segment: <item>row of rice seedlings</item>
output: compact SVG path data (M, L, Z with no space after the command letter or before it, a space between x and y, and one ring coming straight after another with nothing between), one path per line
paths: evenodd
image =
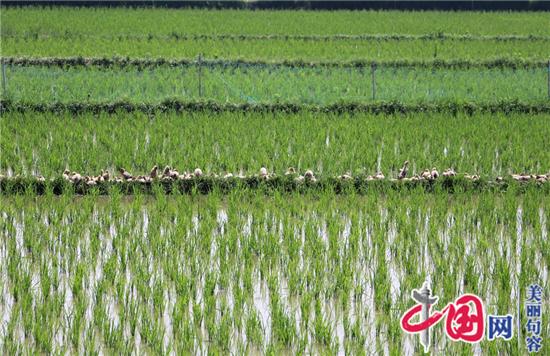
M279 35L308 34L312 35L325 34L438 34L442 32L452 34L504 35L509 34L550 36L550 31L547 26L547 14L543 12L486 12L470 11L467 16L460 12L430 11L415 12L395 11L315 11L269 10L260 11L236 10L141 8L82 8L60 7L43 8L35 7L7 7L2 10L3 33L8 36L42 35L61 36L74 34L79 35L144 35L153 34L168 35L173 33L192 34L253 34Z
M522 172L543 173L550 171L550 150L546 149L550 130L548 115L508 114L477 114L470 116L464 114L432 113L401 115L343 114L318 114L305 112L297 114L223 113L212 115L208 113L169 113L150 115L141 113L85 114L75 117L69 114L5 113L0 119L0 131L4 132L0 144L0 174L11 176L19 174L23 176L42 175L49 178L60 176L66 168L87 175L96 175L104 168L116 173L121 166L135 174L147 174L153 165L176 167L180 172L193 170L198 166L206 173L256 174L262 165L270 172L282 174L290 167L294 167L300 172L310 169L320 176L336 176L347 172L354 176L363 174L372 175L381 170L387 177L396 177L405 159L410 161L409 175L418 174L425 168L437 167L441 171L449 167L460 173L467 172L491 178Z
M112 35L99 36L89 35L66 37L31 35L24 37L3 37L3 55L8 56L53 57L71 57L76 56L95 57L170 58L170 59L195 58L200 54L207 58L238 59L280 61L284 60L325 61L375 60L379 61L402 60L414 60L421 61L462 59L479 60L491 60L497 58L518 60L547 60L549 52L547 48L548 38L540 39L535 38L502 40L473 39L467 41L460 39L412 39L404 41L400 38L366 39L325 39L320 41L281 38L271 39L257 38L239 39L217 39L207 38L181 40L177 35L167 37L130 35L126 36Z
M420 191L407 195L399 194L336 197L330 194L308 195L277 195L267 198L241 192L222 197L216 195L168 197L160 193L153 198L139 195L129 198L115 193L108 198L60 196L2 198L0 226L1 235L2 317L0 348L9 352L101 352L208 353L279 352L400 354L420 351L419 339L402 333L398 319L411 304L410 292L428 278L443 304L468 291L484 297L489 313L516 314L519 292L534 281L548 289L548 197L531 190L522 195L511 192L502 195L482 194L425 194ZM454 353L503 351L517 354L517 343L487 342L476 345L447 342L441 328L435 328L434 337L435 349Z
M6 73L10 86L4 96L16 101L33 102L107 102L121 100L136 102L158 103L170 98L186 100L206 100L235 103L263 103L284 102L326 105L341 102L365 102L396 101L405 103L462 101L483 102L495 102L507 100L515 100L527 102L539 102L547 99L547 68L498 69L398 68L378 67L375 72L375 84L373 84L371 70L362 68L293 68L262 65L250 67L176 67L162 66L147 69L127 67L119 68L70 67L64 68L33 66L7 66Z

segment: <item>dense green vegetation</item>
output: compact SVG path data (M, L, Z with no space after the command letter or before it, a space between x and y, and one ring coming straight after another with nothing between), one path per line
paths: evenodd
M400 59L424 60L429 59L485 59L498 58L547 59L550 54L548 43L550 36L548 16L543 13L472 13L465 17L459 13L431 12L408 13L390 12L366 12L242 11L227 11L140 9L131 10L123 9L18 9L8 8L2 10L3 56L117 56L171 58L192 58L201 53L207 57L214 58L330 60L372 59L377 60ZM370 35L380 35L382 39L346 38L346 35ZM227 35L243 35L239 38L222 38ZM303 40L294 36L311 36ZM282 39L276 35L292 37ZM204 36L188 38L189 35Z
M8 353L51 352L196 353L219 353L281 352L403 354L421 351L416 337L402 333L398 322L403 311L411 306L410 292L428 277L441 301L450 301L463 292L474 292L485 298L487 313L516 314L518 293L535 280L548 290L544 277L550 262L548 232L550 198L533 190L518 198L515 193L446 196L413 191L406 194L351 196L338 200L331 194L297 196L277 195L271 199L240 193L221 198L217 196L167 198L161 193L151 200L139 195L127 200L116 193L106 200L91 197L1 198L0 241L3 300L3 349ZM433 347L454 354L469 354L478 348L486 354L519 354L517 342L482 341L480 345L445 342L442 324L433 329Z
M517 304L529 283L540 283L548 301L550 183L513 181L509 174L550 172L550 113L546 62L550 56L550 19L547 13L513 12L233 11L108 8L2 8L0 13L2 54L8 85L0 103L0 354L364 354L405 355L422 353L418 337L403 333L398 320L411 305L410 292L428 279L442 306L464 293L478 293L490 314L511 314L522 324L527 321ZM153 165L169 165L184 173L199 167L205 173L171 182L158 180L138 186L132 182L69 183L61 174L66 169L92 176L107 168L113 178L121 166L134 174L148 174ZM524 354L526 337L515 329L513 341L449 342L441 324L432 329L432 352L439 354ZM410 162L409 177L428 168L455 168L459 177L417 182L366 181L365 177L381 171L388 178L396 177L405 159ZM299 183L284 174L288 167L313 171L319 180ZM262 181L256 176L262 166L278 177ZM201 54L212 61L199 67L192 62ZM546 326L541 354L550 354ZM376 61L374 100L370 61ZM249 177L220 178L228 172ZM465 177L466 172L482 176L479 180ZM345 173L355 178L334 178Z
M143 69L134 67L116 68L72 67L66 68L27 66L8 67L6 73L8 80L8 97L15 101L36 102L102 102L120 100L139 102L157 103L169 98L188 100L206 99L218 102L251 103L287 102L325 105L337 102L373 102L372 74L370 68L294 68L259 65L250 67L170 67L164 66ZM375 74L375 101L397 101L405 103L462 101L477 102L494 102L506 100L516 100L524 102L541 102L547 100L547 70L543 68L527 69L465 69L393 68L377 67ZM199 70L201 80L199 89Z
M198 167L209 173L234 172L257 173L262 165L282 175L290 165L301 170L312 169L320 175L338 175L346 172L375 174L380 169L387 175L396 175L404 160L411 161L411 173L435 166L441 169L452 167L462 172L478 173L490 178L511 173L532 172L545 173L550 170L549 115L489 114L468 116L459 114L370 115L363 114L347 115L304 113L290 115L282 113L277 114L197 113L147 115L138 113L108 115L28 114L5 113L0 121L0 130L5 138L0 143L2 154L0 170L28 175L39 174L49 177L60 174L67 167L85 174L98 174L101 169L123 167L137 174L147 173L154 164L175 166L181 171L190 171Z
M100 56L110 57L117 56L165 58L194 58L200 53L209 58L218 58L233 59L237 58L281 60L286 59L297 59L313 61L328 60L351 60L360 59L383 60L401 59L420 60L461 58L474 60L498 58L513 58L547 60L550 55L550 40L522 40L500 41L474 40L470 41L456 40L349 40L337 39L315 41L288 39L220 40L210 39L180 40L172 38L161 39L135 38L106 38L89 36L81 38L5 38L2 42L3 55L18 56L48 57L57 56L85 56L89 57Z
M93 9L57 8L2 8L2 34L22 36L35 34L61 36L66 34L99 35L137 35L182 33L195 34L280 34L284 35L305 34L416 34L439 33L493 35L533 35L550 36L549 18L547 13L541 12L456 12L425 11L421 12L375 11L253 11L231 10L218 11L212 10L136 9L119 8L115 9L99 8Z

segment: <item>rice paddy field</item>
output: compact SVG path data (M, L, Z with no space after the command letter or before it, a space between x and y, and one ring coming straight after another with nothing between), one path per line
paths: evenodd
M419 337L402 331L399 318L414 304L410 293L428 280L440 308L467 292L482 297L488 315L514 315L514 333L510 341L453 342L445 335L443 322L432 328L430 352L435 355L527 355L524 302L529 284L542 286L541 355L549 354L548 288L550 212L550 15L546 12L463 12L228 10L222 9L1 7L2 92L0 114L0 354L307 354L414 355L424 353ZM137 176L151 178L146 189L126 189L120 183L81 190L76 175L92 179L99 173L128 183ZM182 173L182 183L191 189L168 189L160 176L165 165ZM405 161L409 161L407 175L425 182L407 185L398 178ZM457 174L439 178L430 173L450 168Z

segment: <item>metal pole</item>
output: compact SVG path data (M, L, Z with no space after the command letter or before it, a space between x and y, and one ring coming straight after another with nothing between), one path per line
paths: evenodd
M198 61L198 75L199 97L202 98L202 54L199 54Z
M6 96L6 75L5 68L5 64L2 60L2 88L3 96Z
M372 90L372 100L374 101L376 97L376 90L375 73L376 65L377 64L373 63L371 65L371 72Z
M521 310L520 303L521 293L519 284L519 278L518 276L518 280L517 291L518 289L517 298L517 330L518 328L517 336L518 340L517 344L518 350L518 354L520 353L521 347Z
M547 78L548 86L548 98L550 98L550 61L549 59L548 64Z

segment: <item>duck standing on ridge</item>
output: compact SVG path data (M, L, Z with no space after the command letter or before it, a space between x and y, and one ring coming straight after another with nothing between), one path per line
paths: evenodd
M158 172L158 167L159 166L155 165L154 166L151 170L149 176L152 180L153 179L157 178Z
M132 180L133 178L133 176L123 168L121 167L119 170L121 174L123 179L127 181Z
M408 168L409 162L410 161L406 160L403 165L403 166L400 170L398 175L398 179L401 180L405 178L406 178L408 172Z

